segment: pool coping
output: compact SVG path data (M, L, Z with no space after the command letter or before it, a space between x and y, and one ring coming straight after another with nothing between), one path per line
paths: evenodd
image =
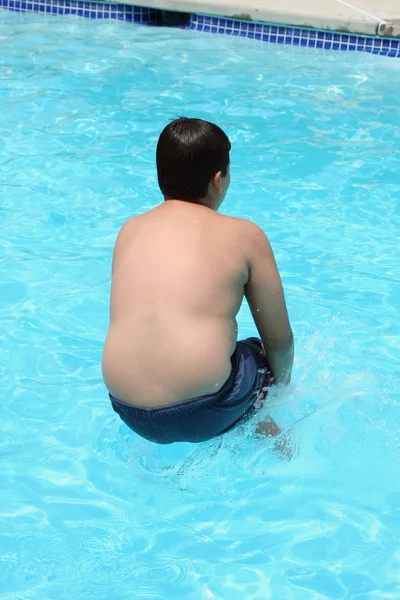
M277 24L332 31L344 33L352 33L390 37L400 37L400 6L396 9L396 0L301 0L246 0L145 0L143 5L150 8L188 13L195 13L228 18L239 19L261 23ZM134 0L122 0L127 4L133 4Z

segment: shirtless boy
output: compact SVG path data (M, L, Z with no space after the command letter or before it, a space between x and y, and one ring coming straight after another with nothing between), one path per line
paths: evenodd
M293 361L293 337L280 278L271 247L263 231L252 222L219 214L218 209L224 199L230 183L229 162L230 142L224 132L214 124L198 119L180 118L170 123L161 133L157 148L158 181L164 200L159 206L126 222L118 235L113 258L110 325L103 352L102 367L113 408L131 429L146 439L163 444L179 441L201 442L222 434L234 425L267 394L270 383L287 384L290 380ZM244 297L248 302L260 337L237 342L236 317ZM269 428L271 435L280 431L271 420Z

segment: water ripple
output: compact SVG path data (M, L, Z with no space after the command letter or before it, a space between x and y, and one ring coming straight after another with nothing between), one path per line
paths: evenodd
M266 45L250 40L183 31L0 11L0 133L0 217L3 225L0 246L0 366L2 435L0 441L0 592L5 599L110 600L172 598L179 600L307 600L399 597L399 391L399 295L398 240L400 229L398 74L400 62L358 53L333 53ZM229 198L221 211L257 221L269 234L283 279L296 339L296 362L292 387L273 391L258 420L271 413L284 431L277 444L255 435L256 418L215 441L201 445L155 446L129 432L112 411L99 372L101 349L107 327L111 252L119 227L128 218L159 203L154 156L158 134L167 121L181 113L217 121L232 139L232 183ZM245 304L239 314L239 336L255 334L250 314Z

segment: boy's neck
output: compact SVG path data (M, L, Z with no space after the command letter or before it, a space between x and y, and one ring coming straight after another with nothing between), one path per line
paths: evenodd
M163 199L166 202L180 202L193 205L199 206L203 206L212 210L217 211L219 207L215 207L212 201L209 199L207 197L197 201L193 201L189 200L172 198L167 197Z

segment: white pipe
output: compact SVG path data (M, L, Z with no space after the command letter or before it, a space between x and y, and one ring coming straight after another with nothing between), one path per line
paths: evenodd
M388 24L384 20L373 15L356 7L353 5L348 3L343 0L335 0L338 2L361 13L362 14L375 20L379 23L383 23Z

